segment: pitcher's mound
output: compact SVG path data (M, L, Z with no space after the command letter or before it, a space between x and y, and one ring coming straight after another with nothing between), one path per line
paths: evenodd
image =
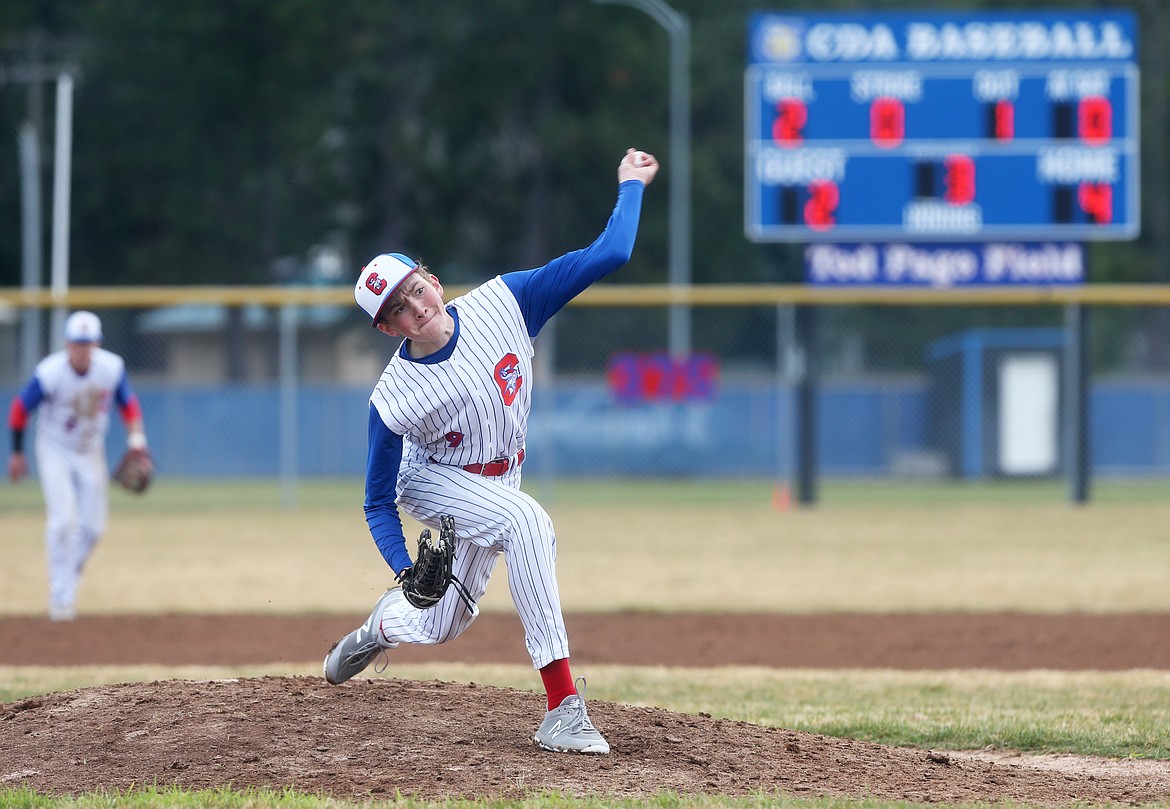
M548 791L571 796L635 797L668 793L736 796L754 792L948 803L1010 801L1034 805L1114 802L1137 804L1163 800L1170 790L1170 762L1142 768L1075 766L1031 766L1026 759L992 762L958 754L896 748L655 709L589 701L590 716L613 747L610 756L563 755L536 750L531 738L545 710L543 697L528 692L474 684L359 678L337 688L311 677L267 677L232 680L137 683L88 688L0 704L0 784L56 795L173 785L188 789L288 788L344 798L393 798L397 793L422 798L518 798Z

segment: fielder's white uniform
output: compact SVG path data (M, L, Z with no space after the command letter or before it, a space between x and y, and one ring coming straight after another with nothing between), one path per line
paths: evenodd
M457 544L454 571L476 601L482 596L500 553L505 555L510 589L525 631L526 644L536 670L570 655L555 572L556 538L551 518L534 499L520 490L521 468L531 399L533 339L551 316L590 284L626 264L633 249L644 186L637 180L621 183L615 209L604 232L588 247L557 258L540 268L501 275L447 304L455 323L454 336L442 350L424 358L410 358L405 343L390 361L371 396L365 509L371 532L386 561L397 574L411 565L397 508L401 508L421 523L437 530L441 513L454 516ZM382 644L387 647L401 642L433 644L452 640L471 624L479 609L465 605L453 587L435 608L418 611L402 599L391 600L381 617Z
M47 515L45 537L50 589L50 615L68 615L72 613L83 568L108 523L108 471L104 443L109 428L111 407L118 406L126 419L139 417L138 401L129 388L123 358L95 346L87 372L81 375L71 366L66 351L57 352L41 360L28 383L12 403L10 425L23 429L29 413L39 409L36 431L36 455Z

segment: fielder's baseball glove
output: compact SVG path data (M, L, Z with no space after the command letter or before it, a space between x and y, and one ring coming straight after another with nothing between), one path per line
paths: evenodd
M469 594L453 573L452 568L455 552L454 518L449 515L440 515L440 533L437 542L432 543L430 529L424 529L421 533L414 565L406 569L399 578L405 598L410 604L419 609L427 609L436 605L453 582L460 596L470 608L472 604Z
M128 449L121 458L112 475L113 480L129 491L135 493L142 493L147 489L151 482L153 475L153 463L149 451L143 447L136 449Z

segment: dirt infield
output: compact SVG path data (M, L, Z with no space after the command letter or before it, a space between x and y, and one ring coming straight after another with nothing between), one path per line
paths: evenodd
M793 668L886 668L912 670L979 668L994 670L1122 670L1140 668L1170 671L1170 613L1045 615L1012 613L888 614L738 614L580 613L566 615L574 663L697 667L747 665ZM69 623L51 623L39 617L0 617L0 665L222 664L239 665L319 660L334 640L360 623L365 615L175 615L87 615ZM406 662L527 663L520 621L515 613L484 612L457 642L433 647L400 647L394 657Z
M1092 760L1075 757L999 757L913 750L590 700L590 713L614 748L609 757L564 756L537 752L530 741L543 700L532 693L486 686L360 677L338 688L311 677L263 677L206 682L172 681L95 687L0 704L0 783L61 795L155 783L197 788L289 787L349 798L391 798L397 793L426 797L518 797L549 790L571 795L639 796L659 793L739 795L760 791L806 796L872 797L934 803L1010 800L1035 805L1113 802L1132 805L1165 801L1170 794L1170 762ZM1030 669L1170 669L1170 615L937 615L695 616L582 614L567 616L576 664L627 663L634 665ZM168 665L276 663L315 660L362 616L175 616L87 616L66 625L37 618L0 618L0 665L71 665L149 663ZM394 655L408 661L523 662L526 658L515 615L484 614L467 634L446 647L399 649Z

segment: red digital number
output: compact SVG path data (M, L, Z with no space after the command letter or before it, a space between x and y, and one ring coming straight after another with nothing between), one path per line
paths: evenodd
M819 180L809 183L809 197L804 207L804 218L807 225L814 230L826 231L832 228L836 223L834 215L840 200L839 190L836 182L825 180Z
M887 97L878 97L872 102L870 112L870 128L871 138L875 145L884 148L892 148L901 145L905 137L905 112L903 103L899 99Z
M1113 220L1112 197L1112 186L1107 183L1081 183L1078 187L1078 202L1081 208L1095 224L1108 224Z
M1014 103L1007 100L1000 100L994 104L994 138L998 141L1011 141L1014 137Z
M1081 140L1090 145L1102 145L1108 142L1112 135L1112 106L1110 101L1106 98L1098 96L1089 96L1081 99L1078 105L1078 134Z
M803 142L803 129L807 122L808 116L806 104L802 100L793 98L784 98L777 102L777 115L772 126L772 137L777 144L783 146L792 146Z
M964 155L950 155L944 159L944 199L951 205L963 205L971 203L975 196L975 164L971 157Z

